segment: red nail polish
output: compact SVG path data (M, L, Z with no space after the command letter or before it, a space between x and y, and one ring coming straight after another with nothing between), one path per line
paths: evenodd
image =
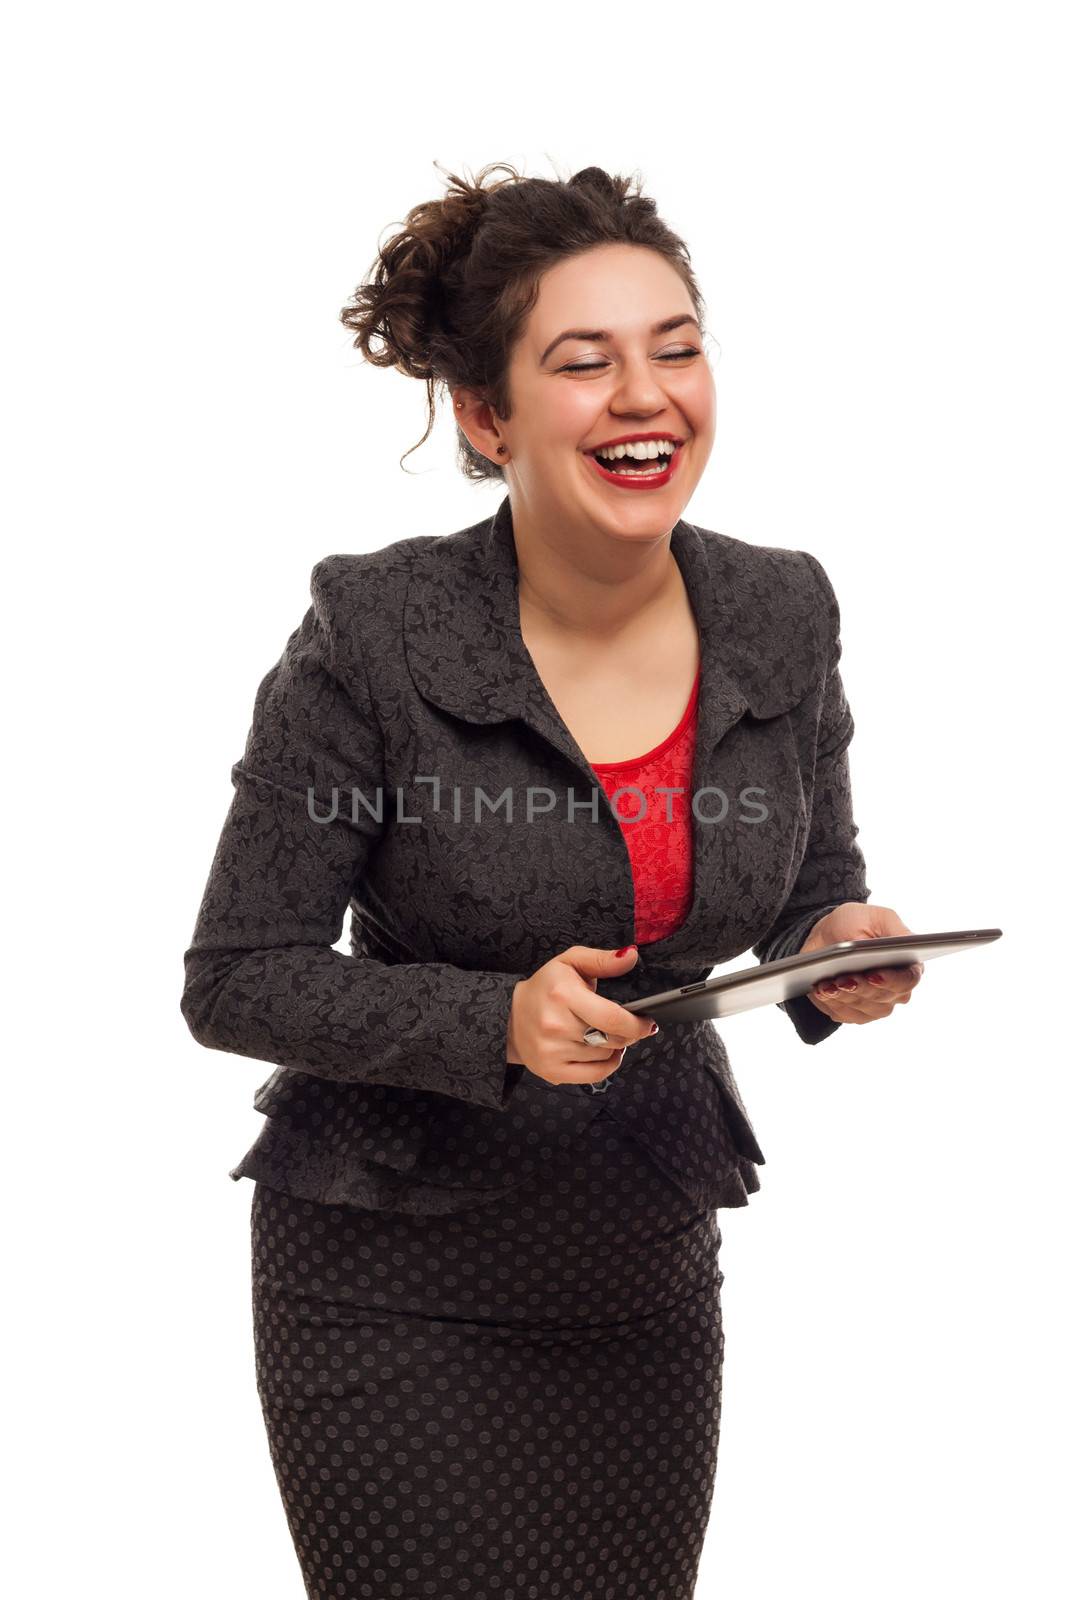
M622 957L629 953L632 950L636 949L636 946L632 945L620 948L614 952L616 958Z
M870 973L866 975L871 983L878 985L884 985L885 979L881 973Z

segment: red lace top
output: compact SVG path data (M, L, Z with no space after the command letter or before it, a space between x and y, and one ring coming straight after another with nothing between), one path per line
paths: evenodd
M683 924L692 905L692 769L697 727L700 667L681 721L664 741L640 757L620 762L590 763L620 820L630 857L635 889L635 941L640 944L663 938ZM715 1208L747 1206L749 1195L761 1187L755 1164L737 1151L721 1094L716 1100L707 1137L708 1158L721 1166L721 1179L714 1197ZM677 794L657 793L657 787L681 789ZM605 1095L606 1113L610 1116L611 1095ZM639 794L644 796L644 816Z
M692 838L691 785L700 675L699 667L683 717L668 738L643 755L620 762L590 762L619 819L629 852L635 888L635 943L642 944L662 938L682 925L690 911L692 898ZM682 793L657 792L657 788L682 788ZM620 789L624 790L615 803L614 797Z

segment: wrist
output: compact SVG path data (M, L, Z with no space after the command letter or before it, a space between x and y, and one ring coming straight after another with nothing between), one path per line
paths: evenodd
M824 913L815 920L809 928L797 953L802 954L820 948L824 943L833 942L825 939L821 931L833 913Z

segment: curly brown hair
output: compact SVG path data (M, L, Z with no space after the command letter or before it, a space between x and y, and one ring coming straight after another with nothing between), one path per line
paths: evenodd
M627 243L658 251L676 270L690 295L703 333L704 303L694 277L686 244L658 216L655 202L641 192L641 181L588 166L566 180L522 176L508 163L490 163L469 181L447 171L448 189L442 198L415 205L386 243L339 315L357 350L374 366L391 367L426 383L429 415L425 433L400 460L425 443L435 422L435 388L471 387L505 421L511 414L507 377L511 351L522 334L543 274L556 263L602 244ZM459 470L472 482L503 480L502 468L476 451L457 424ZM508 175L495 181L486 181L496 169Z

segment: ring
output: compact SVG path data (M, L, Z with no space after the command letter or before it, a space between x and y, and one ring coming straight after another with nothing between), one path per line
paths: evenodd
M587 1027L583 1034L583 1039L584 1043L590 1046L597 1046L604 1045L608 1043L607 1035L601 1030L595 1027Z

